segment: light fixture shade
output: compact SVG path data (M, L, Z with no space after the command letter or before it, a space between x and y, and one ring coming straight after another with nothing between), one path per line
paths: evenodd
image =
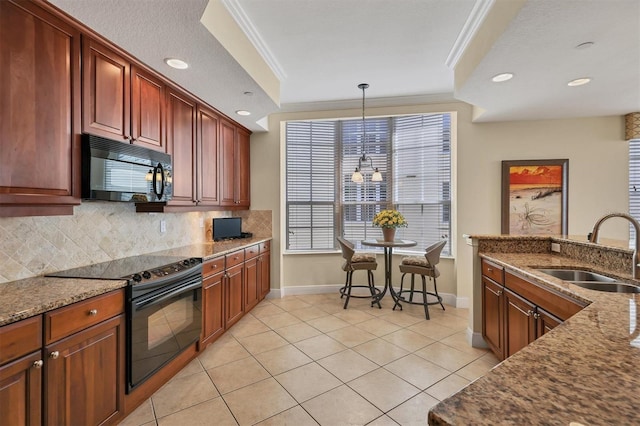
M374 182L381 182L383 179L381 172L379 172L378 168L375 168L375 170L372 176L371 180Z
M636 140L640 139L640 112L633 112L625 115L625 130L626 128L625 136L626 140Z
M357 183L363 183L364 180L363 177L362 173L360 172L358 168L356 168L351 178L352 182Z

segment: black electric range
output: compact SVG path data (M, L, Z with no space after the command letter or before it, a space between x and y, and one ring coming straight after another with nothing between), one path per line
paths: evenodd
M127 279L129 284L126 289L127 358L126 362L127 376L127 392L131 391L158 371L187 348L199 340L202 324L202 259L167 256L139 255L52 273L46 276L57 277L99 279Z

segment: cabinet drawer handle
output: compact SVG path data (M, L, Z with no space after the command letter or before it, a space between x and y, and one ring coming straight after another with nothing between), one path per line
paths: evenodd
M59 351L54 351L50 353L49 357L52 359L57 359L59 356Z
M43 360L36 360L38 361L34 361L33 366L34 368L38 369L42 368L43 364L44 364Z
M493 272L493 269L489 267L487 269L488 272Z
M503 290L498 290L497 295L500 296L501 296L503 292L501 291Z
M96 309L92 309L87 313L91 316L96 316L98 312L98 310Z

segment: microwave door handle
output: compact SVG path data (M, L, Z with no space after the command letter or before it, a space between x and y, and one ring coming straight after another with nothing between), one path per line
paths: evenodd
M154 174L152 182L153 182L153 191L159 201L162 197L164 192L164 171L161 163L158 163L154 168L153 174ZM161 184L160 191L158 191L157 186L157 181L156 177L158 173L158 171L161 177Z

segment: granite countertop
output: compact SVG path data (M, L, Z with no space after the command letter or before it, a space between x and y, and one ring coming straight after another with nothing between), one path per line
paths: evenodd
M127 280L106 280L44 277L39 276L0 284L0 326L4 325L39 314L117 289L127 286Z
M39 276L0 284L0 326L33 316L120 288L126 287L127 280L114 280L62 278ZM188 257L197 257L206 260L226 254L242 248L270 240L270 237L255 237L246 239L196 244L147 254Z
M429 423L434 425L457 424L550 424L569 425L572 421L585 425L640 424L640 412L634 397L640 387L640 376L634 370L640 363L640 294L605 293L581 288L537 271L534 267L577 267L607 274L628 282L635 282L630 275L610 272L596 267L592 263L547 253L481 253L480 255L549 288L572 296L591 304L565 322L501 363L488 373L457 393L433 407L429 413Z

